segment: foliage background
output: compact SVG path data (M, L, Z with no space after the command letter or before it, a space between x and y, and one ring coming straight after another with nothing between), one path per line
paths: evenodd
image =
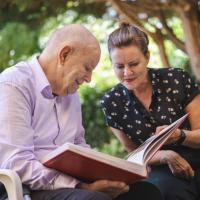
M89 5L86 6L82 5L77 1L67 1L60 10L51 10L56 1L50 0L52 1L45 1L40 11L34 11L34 6L36 2L39 3L40 1L33 2L33 1L20 2L14 1L10 1L10 6L13 10L13 16L9 16L6 10L0 12L1 19L0 38L0 53L1 57L0 62L0 71L1 71L21 60L27 59L31 57L31 55L38 53L42 50L49 36L55 28L71 23L80 23L84 25L96 35L101 44L102 54L100 62L93 74L93 78L90 84L86 84L80 87L79 91L81 100L83 115L83 123L86 130L86 138L88 143L101 151L116 155L123 156L125 153L119 143L111 133L105 124L104 118L100 106L99 101L105 92L114 85L117 81L114 76L108 54L106 44L108 34L118 26L116 14L114 10L110 9L106 10L106 7L103 3L100 7L91 9ZM165 43L167 53L169 57L169 61L172 67L180 67L190 70L188 63L188 58L183 52L179 50L167 39ZM150 38L150 43L149 47L151 54L151 56L149 67L161 67L161 62L158 49L154 42ZM183 38L183 33L180 20L176 17L172 17L169 22L173 28L178 37ZM57 2L62 4L62 0ZM19 15L20 11L24 15Z

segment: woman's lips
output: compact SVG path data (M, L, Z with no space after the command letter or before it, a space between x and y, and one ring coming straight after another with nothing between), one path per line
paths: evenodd
M135 79L136 81L136 77L132 78L126 79L124 79L124 82L129 83L134 81Z

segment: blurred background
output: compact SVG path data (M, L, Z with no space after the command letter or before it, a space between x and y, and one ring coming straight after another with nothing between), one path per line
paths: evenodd
M20 61L30 58L32 55L37 54L42 50L49 36L53 30L66 24L75 23L80 23L86 26L89 30L93 32L100 42L102 50L102 54L100 62L93 74L93 78L90 84L85 84L80 87L79 91L81 99L83 115L83 123L86 130L86 138L88 143L93 147L101 151L122 157L125 153L122 148L106 126L99 102L105 91L112 87L117 81L114 76L109 58L106 44L108 35L119 25L120 21L127 21L135 24L148 34L150 39L150 43L149 48L151 55L149 67L176 67L185 69L200 83L200 0L78 0L4 0L0 0L0 72Z

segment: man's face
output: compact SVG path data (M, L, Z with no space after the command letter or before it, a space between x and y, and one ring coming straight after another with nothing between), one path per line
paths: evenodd
M92 73L99 61L100 55L99 51L94 49L94 50L89 49L85 48L85 50L74 53L68 56L63 66L59 66L57 71L56 80L56 91L53 92L57 94L58 95L64 95L76 92L79 87L79 85L83 83L84 82L90 82L91 80Z

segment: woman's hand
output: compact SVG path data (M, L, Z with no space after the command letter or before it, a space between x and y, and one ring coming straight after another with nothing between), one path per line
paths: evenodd
M166 150L161 152L163 153L161 154L160 155L160 163L163 164L168 164L169 167L173 175L175 176L189 180L194 177L194 171L188 162L182 157L177 153L171 150Z
M97 191L102 192L108 195L112 198L114 199L115 198L119 195L121 194L129 191L129 186L123 182L118 181L100 180L89 184L83 183L79 183L77 186L77 188L87 189Z
M176 129L173 133L168 139L165 143L166 144L171 144L177 141L180 137L180 129ZM162 125L164 126L158 126L156 129L155 135L160 133L160 131L161 131L166 127L168 126L166 125Z

